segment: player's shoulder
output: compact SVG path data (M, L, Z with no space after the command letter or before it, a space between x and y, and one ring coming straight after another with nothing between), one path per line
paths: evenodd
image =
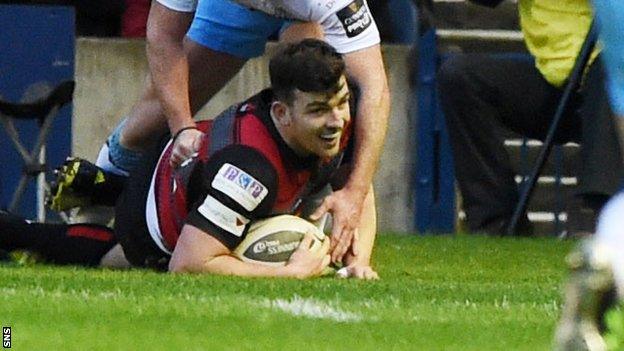
M281 137L277 131L270 115L270 107L274 99L274 95L271 89L265 89L242 103L239 108L239 116L241 120L238 131L238 143L254 149L268 159L271 163L275 165L279 164L280 152L279 141Z
M197 195L186 221L188 223L208 233L219 240L232 250L242 239L250 221L268 215L271 211L277 195L278 187L278 177L274 168L262 154L253 148L238 144L232 144L218 151L208 161L203 161L199 172L195 172Z
M367 4L366 0L328 0L315 5L322 12L316 15L319 23L323 26L325 34L325 38L339 53L344 54L364 49L380 43L379 33L369 8Z

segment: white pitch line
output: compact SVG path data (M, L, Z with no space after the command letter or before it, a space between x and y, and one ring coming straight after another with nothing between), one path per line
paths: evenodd
M296 295L289 300L281 299L269 300L264 304L268 307L276 309L287 313L296 316L306 317L316 319L327 319L339 322L358 322L363 319L361 315L354 313L341 310L322 301L314 299L304 298Z

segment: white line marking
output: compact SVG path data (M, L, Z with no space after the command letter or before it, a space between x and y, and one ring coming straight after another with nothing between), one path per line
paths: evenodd
M292 315L306 317L316 319L327 319L342 322L360 322L363 318L358 314L341 310L338 308L319 300L306 298L296 295L289 300L281 299L269 300L264 304L268 307L283 311Z

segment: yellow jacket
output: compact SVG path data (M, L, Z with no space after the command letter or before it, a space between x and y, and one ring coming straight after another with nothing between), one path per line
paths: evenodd
M530 53L535 57L536 66L548 82L556 86L561 86L568 77L588 31L593 15L592 9L588 0L519 0L519 9L520 23L525 39L525 43ZM598 53L594 52L594 58Z

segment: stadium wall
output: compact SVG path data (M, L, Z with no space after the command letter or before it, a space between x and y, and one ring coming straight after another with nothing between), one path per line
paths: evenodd
M76 47L76 73L77 89L74 96L73 137L73 154L94 160L103 141L121 117L127 114L138 97L144 82L147 66L143 40L79 38ZM380 231L408 232L413 229L414 217L412 180L415 126L408 110L411 90L409 84L409 48L402 46L384 46L383 50L391 93L391 119L385 147L375 180ZM268 85L267 60L274 46L270 45L265 56L249 61L239 73L199 114L199 118L209 118L233 103L251 95Z

